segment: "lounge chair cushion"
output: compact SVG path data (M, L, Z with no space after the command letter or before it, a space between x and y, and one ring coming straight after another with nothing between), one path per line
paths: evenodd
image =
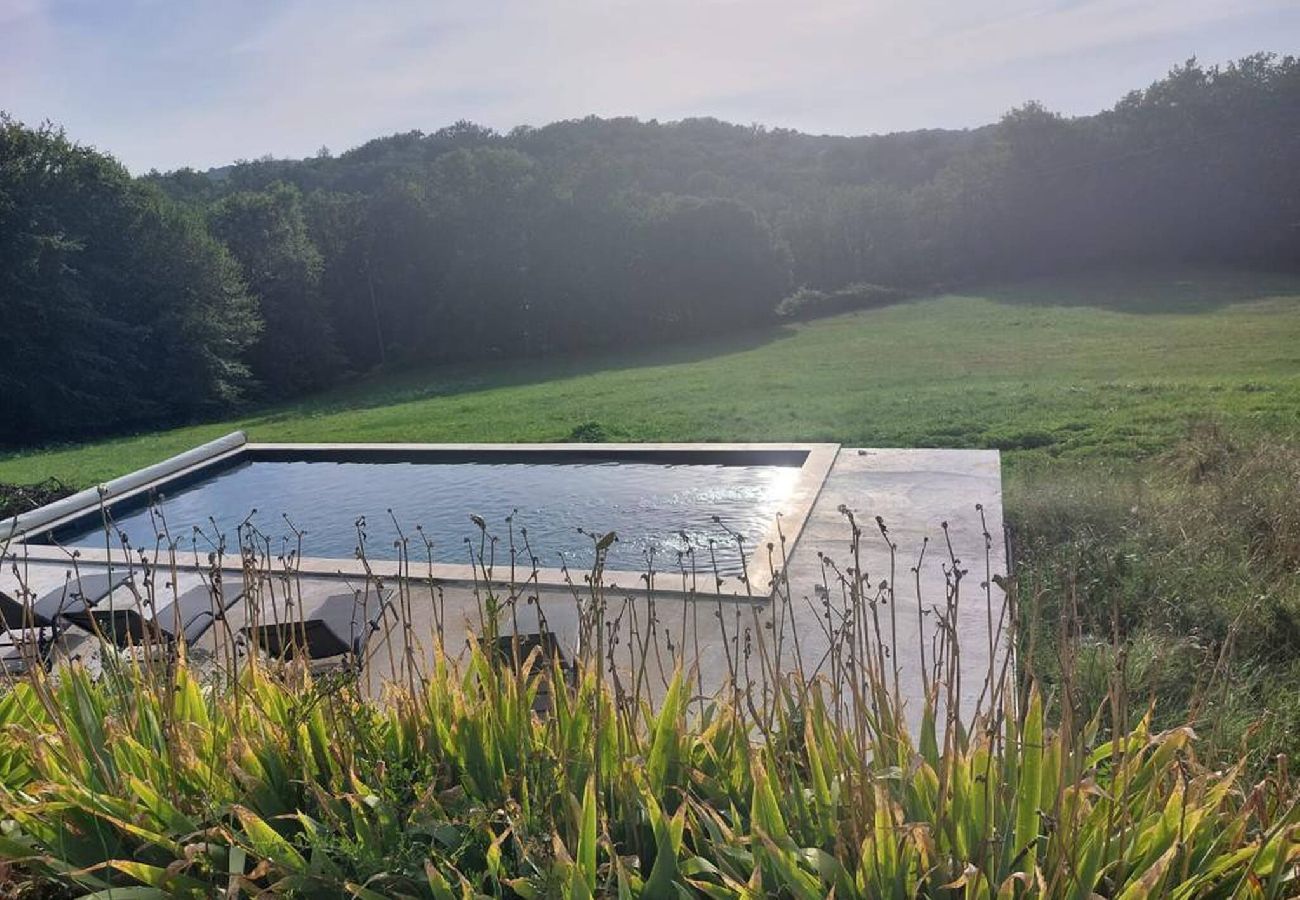
M26 604L4 592L0 592L0 624L6 630L17 630L26 629L29 625L41 628L51 627L54 623L52 619L37 612L33 605Z
M150 616L144 603L136 601L134 597L122 598L127 602L118 602L116 595L110 602L102 602L86 612L83 618L93 621L99 632L119 647L159 640L170 643L182 635L187 643L194 643L227 611L242 599L242 592L236 591L222 595L220 609L213 593L207 585L199 584L188 590Z
M25 615L22 604L7 595L0 593L0 606L3 610L4 629L0 636L0 669L10 674L19 674L28 670L33 661L45 661L58 632L54 626L37 624L26 628Z
M38 624L53 624L58 618L66 618L83 627L89 623L84 617L84 612L129 582L131 577L123 571L103 574L84 575L70 579L62 586L48 593L34 602L31 606L33 621Z
M311 660L321 660L348 654L358 657L362 655L370 634L377 630L388 608L386 597L359 597L354 592L329 596L305 620L244 627L243 631L261 649L272 656L290 659L301 653Z

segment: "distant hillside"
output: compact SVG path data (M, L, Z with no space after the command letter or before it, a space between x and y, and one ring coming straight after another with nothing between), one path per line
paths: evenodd
M245 399L300 396L376 367L585 353L736 332L771 322L783 300L809 314L863 298L897 298L957 286L1078 270L1189 263L1294 269L1300 258L1300 63L1261 53L1219 69L1188 62L1099 115L1070 119L1030 102L984 128L860 137L818 136L703 119L666 123L592 118L500 133L469 123L378 138L337 156L243 162L204 173L186 170L131 179L114 161L75 144L56 129L29 129L5 119L0 159L0 289L15 299L0 311L0 331L20 335L0 363L0 391L12 444L210 414Z
M884 135L855 136L811 135L791 130L731 124L707 117L665 123L628 118L605 119L591 117L534 128L520 127L504 135L464 121L428 134L418 130L376 138L336 156L320 156L297 160L246 160L200 173L215 183L259 190L278 180L290 180L303 190L370 191L397 172L411 171L450 151L490 146L514 148L558 171L575 172L596 160L613 168L613 174L642 190L682 193L702 192L762 195L756 188L780 192L805 190L818 185L883 183L907 187L929 181L959 154L994 139L994 126L971 130L930 129ZM191 170L149 175L178 197L210 194Z

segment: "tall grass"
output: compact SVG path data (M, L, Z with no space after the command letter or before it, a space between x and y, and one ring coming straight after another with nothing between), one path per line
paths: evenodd
M1244 754L1255 773L1269 770L1278 754L1300 753L1300 554L1300 445L1268 436L1242 437L1208 421L1197 425L1154 466L1055 468L1041 475L1023 474L1012 480L1008 503L1018 541L1018 584L1024 610L1036 613L1021 634L1033 672L1048 685L1059 688L1061 622L1068 622L1080 652L1073 659L1072 704L1084 716L1108 696L1111 672L1119 665L1128 691L1139 705L1155 704L1158 727L1192 723L1203 737L1202 748L1215 764L1229 765Z
M825 660L803 659L790 623L800 597L778 566L750 603L695 599L696 614L719 616L729 675L721 689L706 698L687 641L659 625L653 594L634 603L605 590L601 559L611 536L594 536L598 562L572 585L581 633L571 668L537 646L525 659L516 640L504 656L494 649L535 594L531 576L502 578L485 524L477 553L480 630L464 651L444 632L436 587L405 566L387 638L399 647L394 659L430 662L394 671L381 703L351 673L316 675L305 664L231 650L205 663L148 644L121 656L105 651L101 674L76 663L12 682L0 700L0 849L12 893L130 898L174 896L505 897L1077 897L1289 897L1300 891L1300 806L1286 761L1249 780L1243 763L1214 769L1200 762L1194 730L1184 725L1159 729L1113 668L1105 696L1087 715L1043 696L1030 670L1012 673L1008 653L993 652L976 708L962 708L962 637L955 624L962 603L989 603L997 594L990 562L975 576L949 551L946 594L931 606L934 640L922 648L924 697L901 696L894 583L870 579L861 564L864 530L848 510L849 557L827 565L827 588L817 594L830 648ZM240 548L245 586L293 583L293 560L246 539ZM1062 628L1058 685L1072 693L1083 651L1071 628ZM1014 644L1023 612L989 605L995 647ZM435 605L433 633L412 635L414 605ZM796 665L783 667L787 642L794 642Z

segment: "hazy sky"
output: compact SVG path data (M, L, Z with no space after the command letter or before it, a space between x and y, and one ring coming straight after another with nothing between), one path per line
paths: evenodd
M417 128L428 132L463 117L500 129L592 114L668 119L702 115L830 133L854 134L983 124L1029 98L1066 113L1094 113L1193 54L1210 64L1259 50L1300 51L1300 0L668 0L427 0L420 2L312 0L0 0L0 108L31 124L47 118L66 126L73 137L115 154L134 171L190 165L201 168L259 155L305 156L324 144L337 152L378 135Z

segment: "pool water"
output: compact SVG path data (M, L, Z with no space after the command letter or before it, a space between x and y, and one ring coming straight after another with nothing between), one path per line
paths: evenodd
M159 495L154 509L136 509L114 517L114 530L125 534L133 547L154 547L163 528L177 547L208 552L224 537L226 552L235 554L241 536L253 534L246 522L278 552L296 550L301 530L303 557L353 558L364 536L366 556L377 559L397 558L395 517L408 538L408 553L415 562L427 560L424 539L431 541L435 562L468 563L481 535L471 516L481 517L495 536L497 565L509 565L509 540L512 527L520 566L531 568L523 543L523 528L539 567L588 569L595 557L593 539L579 532L618 534L605 559L608 569L644 571L653 550L656 571L676 570L679 551L694 550L697 567L711 571L715 556L720 573L733 576L742 570L739 551L727 528L744 536L745 552L751 560L801 476L798 465L671 465L637 462L552 463L415 463L246 461L169 495ZM100 526L65 539L72 546L105 546L104 530Z

